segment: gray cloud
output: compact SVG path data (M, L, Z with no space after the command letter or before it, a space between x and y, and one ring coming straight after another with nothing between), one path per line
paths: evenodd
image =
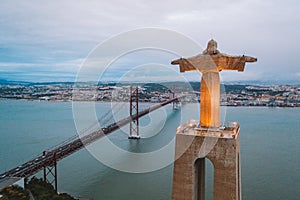
M0 14L0 62L19 62L48 63L54 70L60 68L57 64L71 60L82 59L99 43L113 35L132 29L143 27L158 27L171 29L182 33L192 38L204 47L212 35L218 41L220 50L232 54L249 54L258 57L259 62L246 68L246 73L240 74L230 73L222 75L225 80L250 79L299 79L299 61L297 57L300 31L300 15L298 11L300 7L299 1L295 0L280 1L276 0L226 0L220 1L214 0L176 1L152 1L140 0L118 1L87 1L81 0L73 1L69 0L45 1L31 0L25 1L17 0L1 1ZM74 63L74 67L69 66L75 73L81 63Z

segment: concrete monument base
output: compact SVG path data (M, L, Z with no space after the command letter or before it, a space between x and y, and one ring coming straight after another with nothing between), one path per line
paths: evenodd
M214 200L241 200L241 194L240 146L239 129L238 123L233 123L229 126L217 130L215 129L197 128L199 121L191 120L177 128L176 141L176 146L175 150L176 156L181 155L175 162L174 165L172 200L205 200L205 157L213 163L214 169L214 177L213 196Z

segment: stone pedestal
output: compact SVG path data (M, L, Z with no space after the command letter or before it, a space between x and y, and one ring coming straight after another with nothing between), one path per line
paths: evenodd
M215 129L211 130L207 129L201 129L197 128L198 123L196 120L192 120L178 127L176 137L176 147L175 152L177 157L181 155L174 163L173 185L172 198L174 200L205 200L205 158L209 159L213 164L214 168L214 183L213 194L214 200L241 200L241 194L240 146L239 131L239 127L237 123L232 123L231 126L220 129Z

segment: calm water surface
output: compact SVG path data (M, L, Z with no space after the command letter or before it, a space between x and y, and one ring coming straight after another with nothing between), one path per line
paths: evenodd
M242 172L242 191L243 199L300 199L300 108L294 108L232 107L228 107L226 111L226 121L238 121L241 126L241 150ZM35 155L40 154L44 149L49 148L76 134L76 130L73 119L71 102L49 102L6 100L0 100L0 173L10 168L18 166ZM154 172L138 174L121 172L107 167L93 157L84 149L59 162L59 191L69 193L82 199L110 199L114 200L137 199L151 200L156 199L171 199L173 164ZM112 142L123 149L136 152L150 152L169 143L175 135L176 128L182 121L181 117L183 114L179 111L173 111L168 106L165 111L167 121L160 133L139 141L128 141L126 134L121 131L117 131L108 137ZM189 118L198 119L197 104L183 105L183 113ZM96 103L97 112L99 116L110 108L110 103ZM141 124L145 126L151 122L151 118L146 117L141 120ZM101 149L100 142L92 144ZM173 156L174 151L169 154ZM82 103L84 109L85 103ZM161 115L158 111L157 115ZM209 172L210 177L212 172Z

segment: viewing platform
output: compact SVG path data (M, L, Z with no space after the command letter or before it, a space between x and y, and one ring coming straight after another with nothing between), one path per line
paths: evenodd
M190 120L185 123L181 125L177 128L177 134L179 134L197 136L215 137L222 138L236 138L239 132L239 124L236 122L230 122L225 126L215 127L208 127L210 128L203 127L199 127L199 120Z

